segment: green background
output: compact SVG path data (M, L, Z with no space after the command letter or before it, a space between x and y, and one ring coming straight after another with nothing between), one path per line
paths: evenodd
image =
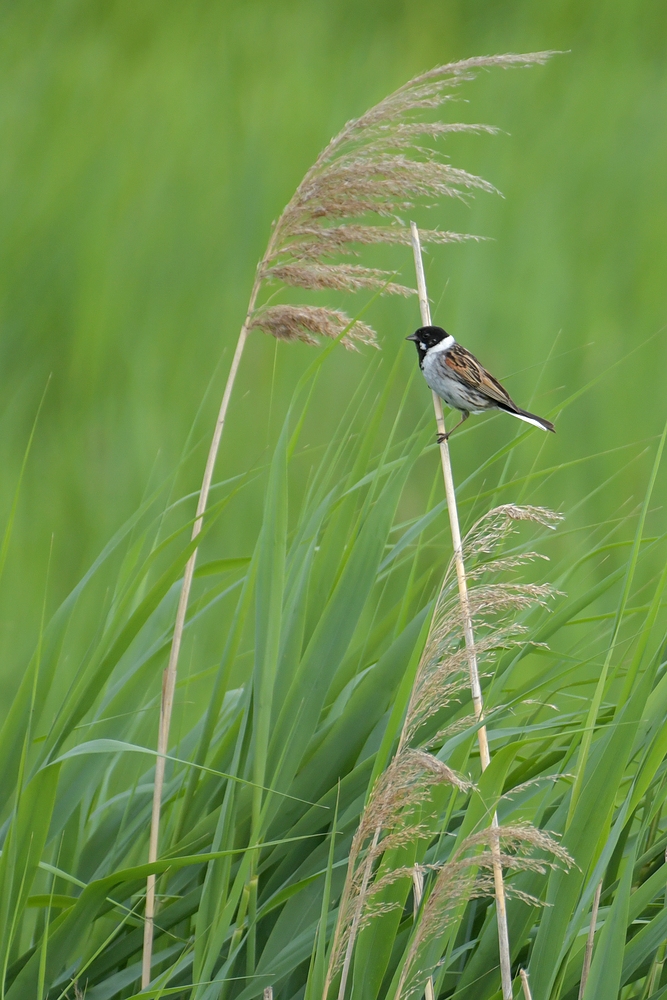
M498 186L505 198L483 195L467 206L450 203L417 214L421 222L493 237L489 242L432 250L426 263L435 316L501 378L519 403L549 415L571 394L601 376L558 420L556 438L534 432L522 447L521 472L586 459L502 498L545 503L570 514L569 527L579 529L632 512L643 495L654 442L667 416L665 366L667 10L663 2L404 2L154 2L22 2L0 11L0 512L7 521L30 430L47 381L51 378L25 477L0 594L0 678L12 688L35 641L43 604L51 611L142 496L176 469L192 427L196 447L181 466L175 491L195 490L237 332L270 227L318 152L341 126L415 74L436 64L475 55L548 49L569 50L545 67L483 74L445 111L450 120L489 122L504 130L496 137L458 137L447 145L454 164L478 172ZM219 467L221 478L266 462L297 376L312 357L312 347L279 345L259 333L252 336L236 389ZM312 449L320 448L369 363L388 371L399 351L401 369L394 390L397 405L415 368L414 349L402 340L419 322L416 301L381 300L363 316L377 328L383 354L338 352L325 368L305 435ZM258 527L265 484L261 477L228 512L209 542L212 557L248 555ZM520 429L508 417L477 418L451 447L459 479ZM437 465L431 450L402 500L406 518L426 509ZM407 417L417 422L431 407L427 390L416 378L408 391ZM391 259L409 284L413 280L409 251L401 250ZM616 471L618 475L583 506L573 508ZM473 485L480 492L497 482L497 472ZM663 504L665 479L659 479L653 506ZM362 298L344 304L351 314L364 304ZM574 545L586 531L562 536Z

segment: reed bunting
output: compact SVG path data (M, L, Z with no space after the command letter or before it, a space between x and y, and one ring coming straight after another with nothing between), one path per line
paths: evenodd
M549 421L522 409L515 404L501 383L488 373L472 354L456 342L454 337L438 326L425 326L405 339L415 342L418 353L420 367L428 385L447 405L460 411L463 418L448 432L438 437L439 443L446 439L473 413L479 413L492 409L499 409L543 430L555 432L555 426Z

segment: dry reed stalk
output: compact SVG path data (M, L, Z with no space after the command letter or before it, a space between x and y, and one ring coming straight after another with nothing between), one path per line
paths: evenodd
M157 861L161 804L170 727L177 673L177 668L190 591L194 574L198 549L194 550L186 565L174 626L174 631L168 664L163 675L153 802L152 807L148 862ZM243 324L226 384L206 464L191 536L194 540L201 531L216 460L230 398L248 332L247 325ZM155 875L149 875L147 880L142 965L142 990L149 986L151 965L155 909ZM259 289L256 284L251 302L255 299Z
M585 992L586 983L590 972L599 904L603 882L602 884L602 879L597 886L593 900L589 930L585 950L578 996L578 1000L582 1000Z
M247 312L237 342L208 455L191 538L195 539L200 533L227 411L248 334L256 328L281 340L317 344L317 334L331 339L342 335L342 343L353 350L357 343L377 346L374 329L359 321L352 321L340 310L310 305L257 305L260 292L268 281L307 289L355 292L365 289L386 294L412 295L413 290L394 281L394 273L330 260L336 256L358 256L358 247L374 244L410 245L410 235L398 218L420 201L442 197L462 197L477 190L496 191L491 184L442 160L434 149L422 145L423 140L435 140L454 132L496 132L486 125L420 121L418 115L436 110L452 97L452 90L484 68L544 64L551 52L475 58L435 68L412 79L359 118L349 121L318 157L275 224L264 257L258 265ZM165 766L179 655L198 550L194 551L186 565L175 622L169 661L163 677L158 746L149 846L149 863L157 860ZM147 882L142 979L142 989L150 982L155 906L155 877L150 875ZM434 243L461 242L476 236L428 229L421 238Z
M525 1000L532 1000L532 992L531 992L527 973L525 969L521 968L520 971L520 978Z
M372 860L363 867L363 873L358 892L358 904L355 908L345 952L341 974L341 981L339 987L338 1000L343 1000L346 988L355 940L361 926L364 901L367 897L368 885L372 872ZM369 858L375 858L382 827L379 823L375 829L372 842L368 851ZM335 969L331 959L323 993L323 1000L326 1000L331 980L331 975ZM336 950L336 937L334 937L331 958L333 960Z
M420 907L423 897L424 882L422 869L416 867L413 877L413 889L414 901L415 919ZM429 976L426 982L424 990L425 1000L435 1000L433 977Z
M440 453L450 524L452 542L469 670L470 687L476 721L484 719L484 711L468 592L467 582L451 463L441 398L432 392L437 429L440 440ZM491 848L494 859L493 871L496 903L502 991L503 1000L512 1000L511 954L507 922L506 897L498 838L492 838ZM422 325L431 326L431 319L424 272L419 233L416 223L411 222L412 243L416 270ZM477 732L482 772L491 763L486 726L481 724ZM492 830L498 830L497 811L492 816Z

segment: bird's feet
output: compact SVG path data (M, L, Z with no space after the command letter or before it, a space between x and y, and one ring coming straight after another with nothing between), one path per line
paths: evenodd
M469 412L463 412L463 414L460 421L446 433L438 433L437 438L438 444L442 444L443 442L447 441L453 432L459 427L467 420L469 416Z

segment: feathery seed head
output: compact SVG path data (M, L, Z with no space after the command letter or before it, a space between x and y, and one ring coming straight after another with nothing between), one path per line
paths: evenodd
M337 338L343 331L347 330L341 341L349 349L356 349L356 343L376 345L375 334L371 327L359 321L352 321L343 311L312 306L275 305L257 312L250 324L249 329L259 328L280 340L293 341L297 340L309 344L317 344L315 334L320 334L331 339Z
M510 533L515 522L524 520L551 527L560 517L543 508L504 505L489 512L475 524L463 542L468 581L468 608L475 625L475 651L478 662L488 659L499 650L519 644L526 628L514 621L516 615L536 605L544 605L555 593L549 584L500 583L482 584L476 581L486 574L517 567L539 556L531 551L493 560L488 559ZM410 744L424 724L454 700L466 685L468 657L464 636L464 621L452 564L447 571L437 603L414 683L400 744ZM429 739L429 746L436 746L437 735Z
M434 112L453 99L460 84L471 79L482 69L545 63L550 52L471 59L435 68L414 78L359 117L348 122L330 142L307 173L275 225L265 256L258 269L256 291L268 281L311 290L328 290L351 293L367 290L382 294L410 295L415 291L394 280L394 272L336 261L332 257L358 256L360 246L375 244L410 245L410 233L399 217L419 204L431 204L443 197L465 198L477 191L496 193L496 188L486 180L449 164L432 144L452 133L493 134L498 130L486 125L422 120L424 113ZM336 310L299 305L253 309L247 319L247 329L261 329L279 339L317 343L317 335L335 338L350 321ZM350 349L359 343L376 344L375 332L368 325L356 323L341 342ZM420 230L421 242L443 243L458 242L479 237L436 230Z
M424 966L424 960L417 961L429 941L440 936L455 918L461 907L470 899L494 896L494 868L499 862L506 872L531 871L546 874L548 870L558 866L569 868L573 863L572 858L553 836L529 824L522 824L486 829L465 839L448 861L436 868L437 873L433 880L405 961L396 994L396 998L407 998L423 989L424 982L433 970ZM506 896L517 898L533 906L543 905L540 900L515 888L509 882L506 886Z

